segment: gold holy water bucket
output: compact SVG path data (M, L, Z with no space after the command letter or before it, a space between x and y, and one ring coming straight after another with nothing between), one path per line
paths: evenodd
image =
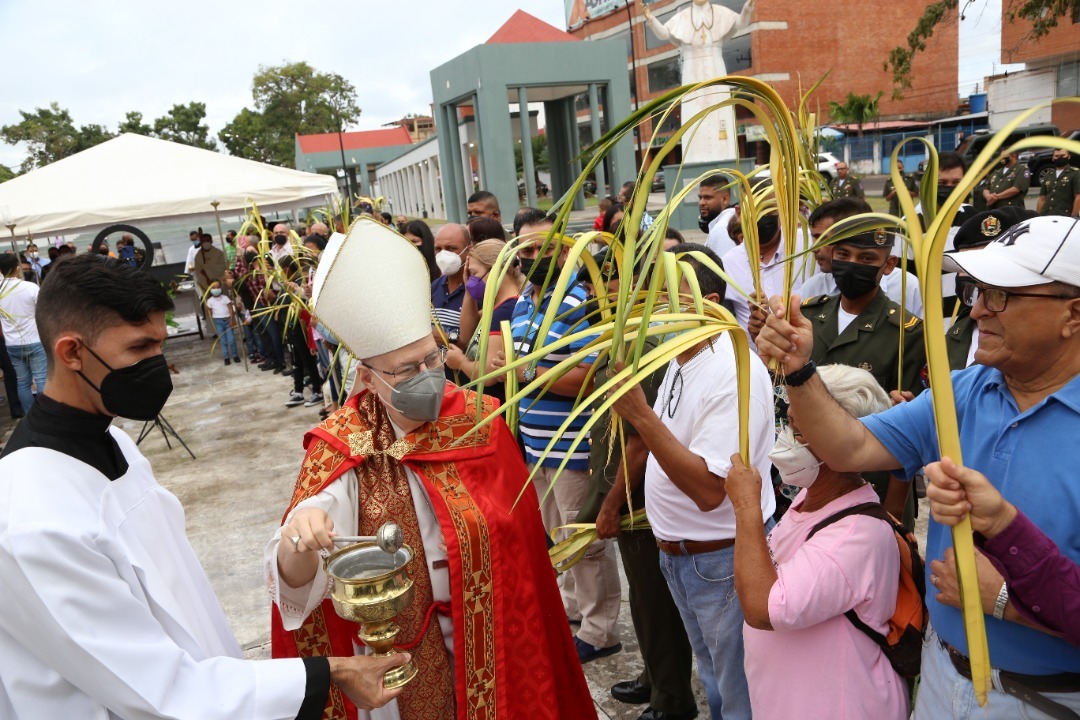
M359 637L379 658L396 654L394 643L401 629L393 620L411 601L413 594L413 582L407 572L407 566L414 556L410 547L403 546L393 553L386 552L375 543L365 542L346 547L331 554L325 561L325 569L332 582L332 600L338 615L344 619L360 623ZM413 679L418 671L412 660L404 665L391 669L384 677L384 687L389 688L401 687Z

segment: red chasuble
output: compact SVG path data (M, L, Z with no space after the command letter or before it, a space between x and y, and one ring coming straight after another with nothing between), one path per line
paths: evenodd
M449 384L439 418L396 440L382 404L370 392L355 396L305 437L306 456L287 514L301 501L314 495L349 470L355 469L360 483L361 533L371 534L373 519L389 504L412 518L384 517L402 525L407 545L422 549L412 505L377 496L400 483L403 465L414 471L427 490L448 549L454 652L452 703L460 720L530 719L579 720L596 717L548 557L544 529L531 487L515 508L513 503L526 483L527 472L512 434L501 418L470 435L476 421L476 394ZM272 656L351 655L358 625L340 619L327 599L296 631L284 631L276 605L272 611ZM420 673L398 702L404 720L446 719L437 685L449 682L441 632L433 619L413 655ZM400 643L412 643L432 603L427 567L421 555L408 569L417 587L412 608L397 619L403 630ZM357 718L356 709L333 687L324 719L341 720ZM483 416L495 410L495 400L484 397Z

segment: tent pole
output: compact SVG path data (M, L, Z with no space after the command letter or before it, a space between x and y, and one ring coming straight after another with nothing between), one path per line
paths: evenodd
M215 199L211 203L214 209L215 218L219 234L219 242L223 248L224 246L224 240L219 212L218 207L219 209L220 202Z

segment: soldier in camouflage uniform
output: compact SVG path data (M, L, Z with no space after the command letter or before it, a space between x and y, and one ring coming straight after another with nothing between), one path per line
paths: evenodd
M1007 207L1023 207L1030 184L1030 171L1026 165L1021 166L1018 160L1018 154L1014 151L1000 161L1000 165L991 172L975 189L973 206L978 212Z
M897 191L894 187L893 181L891 175L887 177L883 192L883 198L889 202L889 213L895 216L900 216L901 212ZM913 174L904 172L904 165L902 160L897 160L897 167L903 179L903 186L912 198L916 198L918 193L918 187L916 178ZM914 200L915 204L919 201Z
M812 360L818 365L837 363L861 368L870 372L886 391L905 391L916 395L925 388L924 373L926 364L922 320L907 313L880 289L880 279L885 272L896 265L898 259L891 255L892 235L882 230L860 234L834 245L832 271L841 294L837 296L824 295L809 298L803 302L802 314L814 324L814 335ZM863 476L871 482L889 511L906 522L914 521L914 502L909 483L884 473L868 473ZM903 360L898 356L901 335L904 343ZM839 327L842 317L847 322L844 328Z
M861 181L858 176L850 176L848 167L845 162L841 161L836 164L837 177L832 179L829 184L829 188L833 199L844 197L851 197L856 196L864 199L865 195Z
M1069 165L1070 153L1063 149L1056 149L1053 154L1054 170L1043 175L1041 182L1041 190L1037 208L1040 215L1055 215L1077 217L1080 213L1080 170Z

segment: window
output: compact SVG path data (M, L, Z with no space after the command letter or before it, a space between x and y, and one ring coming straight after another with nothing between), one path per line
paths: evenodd
M1058 68L1057 77L1057 97L1070 97L1080 94L1080 62L1073 62L1069 63L1064 63Z
M677 57L653 63L647 66L648 86L650 93L656 93L675 88L681 84L681 77L680 62Z

